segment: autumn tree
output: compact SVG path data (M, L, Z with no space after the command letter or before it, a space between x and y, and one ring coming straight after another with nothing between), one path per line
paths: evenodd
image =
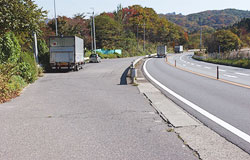
M32 0L11 0L13 1L5 0L1 0L0 3L0 34L3 34L9 31L11 31L15 33L25 32L29 32L31 34L33 31L40 32L40 25L41 21L45 18L46 12L39 8L38 7Z
M84 14L82 13L76 13L73 18L68 17L64 16L58 16L57 20L58 26L58 33L59 35L70 36L77 36L84 39L85 43L86 46L89 47L91 46L90 27L90 22L88 19L84 19L86 18ZM55 22L54 20L50 20L46 28L44 28L44 32L50 33L54 33L51 35L55 35Z
M101 14L95 18L96 26L96 38L97 46L102 48L109 49L114 49L117 47L119 47L119 41L121 41L122 33L123 32L121 24L120 24L112 18L105 14Z
M242 44L242 43L238 36L230 31L231 30L219 30L212 34L211 38L206 40L206 42L205 42L208 48L208 51L211 52L219 52L220 49L220 52L226 52L234 50L239 50Z

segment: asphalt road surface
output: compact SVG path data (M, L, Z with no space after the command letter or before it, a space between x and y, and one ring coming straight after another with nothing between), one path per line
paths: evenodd
M250 89L237 86L212 79L196 75L176 68L166 63L164 58L154 58L149 60L146 64L146 68L149 74L160 83L186 100L199 107L203 110L225 122L230 125L231 128L235 127L237 131L238 130L245 134L249 141L250 129ZM236 134L230 130L224 128L227 126L220 125L215 121L204 115L196 110L179 98L174 97L173 94L162 89L161 89L166 95L172 99L183 108L187 111L193 115L210 128L214 130L221 135L244 150L250 153L250 143L243 139L240 134ZM172 57L175 58L181 57L186 61L191 61L184 58L190 57L190 54L184 54L183 58L180 54L178 57ZM202 67L210 66L212 65L203 62ZM228 67L224 69L228 71Z
M123 73L131 63L134 58L124 58L126 59L104 60L98 64L87 64L84 68L78 72L58 73L49 73L39 80L25 89L21 96L7 103L0 105L0 160L47 160L51 159L56 160L99 160L174 160L185 160L198 159L188 147L187 148L174 132L167 132L168 126L155 112L155 111L149 103L139 92L137 88L131 85L126 85L126 80Z
M193 54L194 53L186 53L182 54L174 54L168 58L168 59L171 64L175 64L175 60L178 67L184 68L195 72L207 75L214 77L217 77L217 66L219 66L219 78L222 79L250 86L250 69L246 69L237 67L233 67L229 66L215 64L198 61L192 58Z

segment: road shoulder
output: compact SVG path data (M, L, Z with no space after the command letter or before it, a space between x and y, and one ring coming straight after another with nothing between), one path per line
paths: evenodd
M142 71L144 60L140 62L136 67L138 70L138 75L137 80L138 88L141 94L148 98L149 102L156 109L160 116L172 126L171 132L175 132L183 141L187 146L195 152L200 159L215 160L227 159L228 160L235 160L250 159L250 155L238 147L216 133L204 125L196 119L190 115L180 107L177 105L167 97L158 89L147 80Z

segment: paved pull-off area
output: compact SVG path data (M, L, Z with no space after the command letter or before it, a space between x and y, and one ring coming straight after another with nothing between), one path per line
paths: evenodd
M187 160L198 159L193 151L189 149L177 135L175 132L168 132L168 126L160 117L136 87L129 85L119 85L125 83L125 79L121 79L123 73L130 64L133 58L127 58L125 59L105 60L98 64L87 64L84 69L78 72L58 73L49 73L39 80L25 89L21 96L7 103L0 105L0 159L7 160L69 160L73 159L90 160L158 160Z

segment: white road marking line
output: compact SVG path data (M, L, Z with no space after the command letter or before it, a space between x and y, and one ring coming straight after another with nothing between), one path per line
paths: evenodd
M189 64L190 64L190 62L186 62Z
M184 63L183 66L186 66Z
M194 65L194 63L191 63L191 65Z
M216 123L222 127L228 130L234 134L241 138L247 142L250 143L250 137L249 135L245 133L233 126L217 117L208 112L191 102L184 98L179 95L162 84L151 76L148 72L146 68L147 62L152 59L148 59L145 63L143 67L144 71L148 77L149 78L156 84L163 89L178 99L192 108L203 115Z
M196 65L197 67L201 67L201 65Z
M180 60L184 62L185 63L187 62L182 59L184 55L183 54L180 58Z
M219 70L219 71L224 72L226 72L226 70L220 69Z
M223 73L224 76L232 78L238 78L238 77L230 75L224 74Z
M246 76L250 76L249 74L248 74L237 72L234 73L239 75Z
M211 69L211 67L205 67L203 68L210 69Z

